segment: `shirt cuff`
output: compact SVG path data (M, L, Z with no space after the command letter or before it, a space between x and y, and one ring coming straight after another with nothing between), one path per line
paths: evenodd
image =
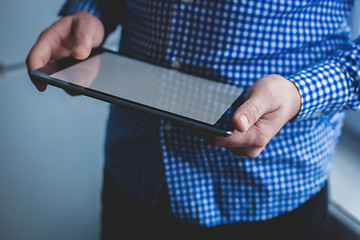
M349 96L349 90L348 81L349 77L344 68L340 63L335 60L329 60L310 67L299 72L297 74L286 77L296 85L299 91L301 99L301 106L299 114L295 120L303 120L313 118L322 115L329 115L341 111L347 103Z

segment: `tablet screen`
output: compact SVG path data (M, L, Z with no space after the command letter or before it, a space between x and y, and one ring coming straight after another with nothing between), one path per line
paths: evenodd
M243 89L239 87L210 80L188 74L175 70L162 67L120 55L104 52L53 74L50 76L58 79L124 99L157 109L158 109L209 124L214 125L226 111L242 93Z

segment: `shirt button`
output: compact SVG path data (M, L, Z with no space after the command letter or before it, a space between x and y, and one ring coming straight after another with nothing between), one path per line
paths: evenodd
M164 128L166 131L170 131L172 128L172 127L171 123L167 122L164 127Z
M171 67L171 68L176 69L180 69L181 67L181 65L179 59L176 59L172 62Z

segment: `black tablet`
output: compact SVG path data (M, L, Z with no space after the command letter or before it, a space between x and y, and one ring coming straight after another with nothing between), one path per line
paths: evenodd
M233 131L232 116L241 103L244 89L240 87L205 78L170 68L157 65L107 50L100 48L94 50L88 59L81 61L71 58L67 58L33 71L30 74L31 78L59 87L71 92L88 96L104 101L150 114L191 127L221 136L231 136Z

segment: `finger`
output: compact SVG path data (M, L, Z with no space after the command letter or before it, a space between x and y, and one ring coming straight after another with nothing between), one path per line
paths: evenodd
M236 155L240 157L245 157L254 158L258 156L267 144L269 140L264 137L257 137L249 131L245 133L237 131L234 131L234 135L227 137L221 137L213 135L201 135L200 137L209 143L215 146L223 147L234 153Z
M187 126L188 127L184 127L193 134L210 144L216 146L224 147L222 146L227 145L225 144L232 141L230 140L229 142L229 139L233 137L233 135L228 137L223 137L213 134L203 131Z
M86 17L78 19L74 24L74 43L72 49L72 55L76 58L80 60L86 59L90 55L92 48L97 47L101 44L104 36L104 30L102 24L99 20L92 16L93 17Z
M42 32L34 45L31 49L28 55L26 62L29 72L42 67L51 61L51 60L58 59L70 56L71 52L64 44L69 38L70 34L71 18L69 17L64 17L54 23L49 27Z
M42 33L39 38L30 51L27 57L26 62L28 72L30 72L36 69L40 68L44 66L50 61L51 57L51 49L50 45L48 41L48 37L46 32ZM47 84L43 82L38 81L31 79L36 87L39 91L44 91L46 88Z
M227 149L236 155L236 156L241 157L255 158L259 156L263 149L264 148L229 148Z
M64 90L65 92L71 96L77 96L82 95L72 90Z
M224 137L219 136L215 135L203 134L199 136L200 135L197 135L212 145L221 147L230 148L257 148L262 146L266 140L265 137L258 137L259 134L257 134L258 129L257 128L253 128L246 132L240 132L236 130L234 131L232 136Z
M33 52L32 54L31 52L27 58L26 62L28 70L29 73L34 70L39 68L45 65L46 63L46 58L44 58L40 55L36 55L38 54L36 53ZM32 77L31 80L37 89L42 92L46 90L47 84L43 82L35 80Z
M262 94L258 93L254 93L238 108L234 114L233 121L235 128L241 132L245 132L259 120L264 114L268 112L268 105L269 107L268 100Z
M50 36L49 35L45 30L40 36L34 45L31 49L28 55L26 62L28 69L29 72L42 67L47 64L50 60L51 56L51 43L50 45L49 40Z
M77 59L81 60L85 59L90 55L92 48L92 41L89 35L89 34L82 32L78 32L75 36L75 41L74 45L72 49L72 55Z
M212 145L225 148L232 152L236 155L240 157L245 157L254 158L258 156L265 147L271 138L265 134L259 134L260 130L256 126L245 132L240 132L235 130L232 136L226 137L222 137L211 134L206 133L196 130L191 130L191 132L196 134L196 135Z

